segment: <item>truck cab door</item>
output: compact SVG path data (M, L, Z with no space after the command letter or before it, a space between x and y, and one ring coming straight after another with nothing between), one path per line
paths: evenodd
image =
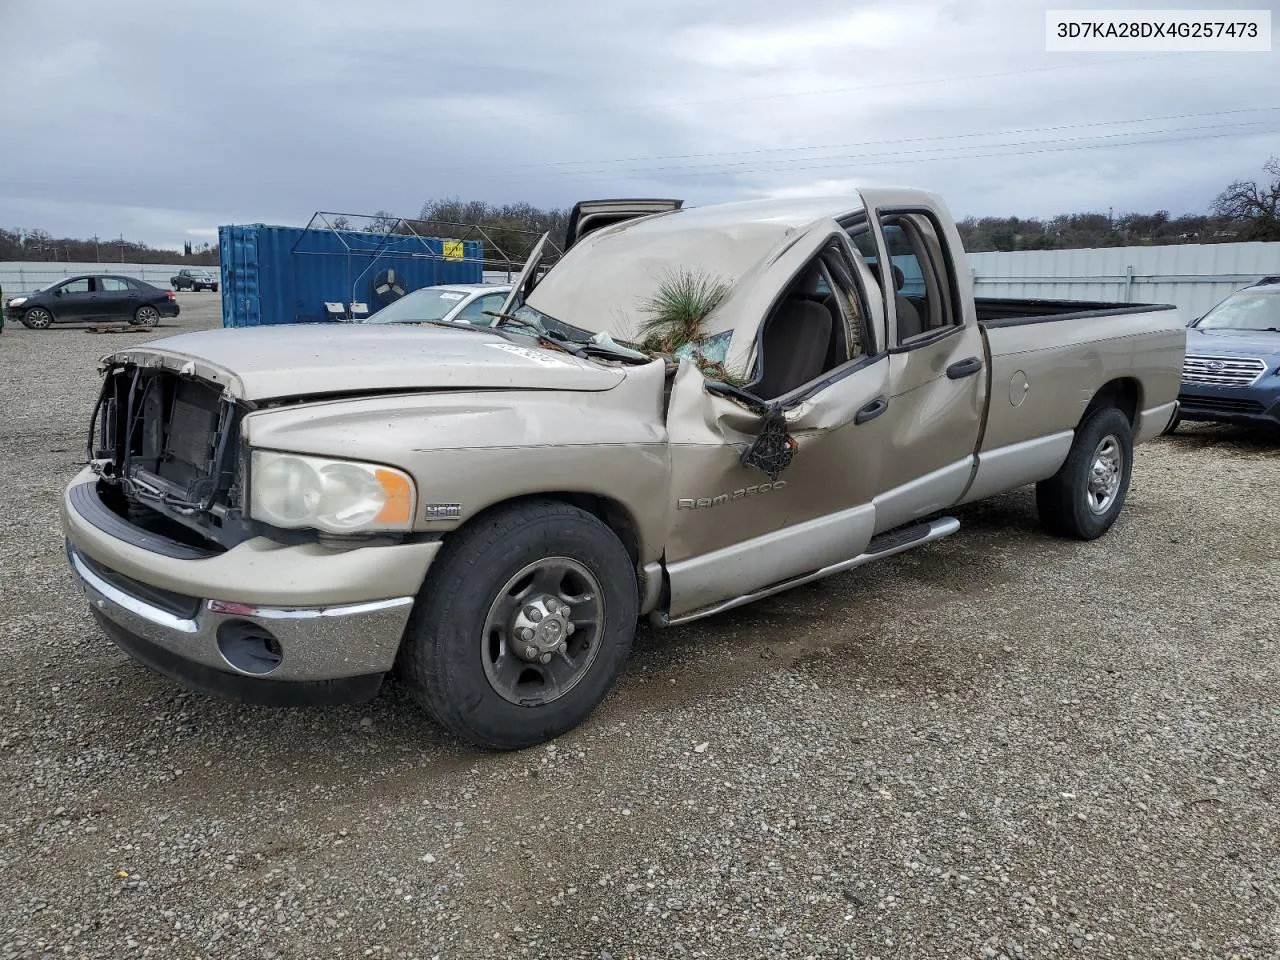
M572 208L566 230L565 251L569 249L573 244L592 231L631 219L680 209L684 201L673 199L617 199L607 200L580 201Z
M707 321L708 343L732 335L724 349L729 369L758 381L738 394L709 380L689 361L682 362L672 385L667 420L671 462L671 490L665 560L670 590L668 616L678 620L731 598L858 556L872 537L875 517L871 501L878 487L893 411L887 400L890 364L883 346L883 316L870 291L871 274L859 260L838 222L825 219L792 237L760 269L742 278ZM744 455L768 428L778 429L794 441L790 462L774 474ZM793 366L788 348L804 351L810 334L828 338L818 345L821 359L779 381L769 372L771 365ZM778 321L789 325L775 336L769 332Z
M882 455L885 461L876 496L876 532L881 532L958 503L972 476L989 392L985 347L975 313L971 279L964 266L962 241L942 201L918 190L862 190L866 215L848 223L849 234L877 277L889 324L889 400L893 429Z

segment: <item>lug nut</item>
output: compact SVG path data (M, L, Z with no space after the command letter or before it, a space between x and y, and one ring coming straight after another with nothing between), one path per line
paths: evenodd
M557 652L562 654L566 653L567 649L567 645L565 642L561 642L557 648Z
M534 659L537 655L537 650L534 646L530 645L525 648L525 654L528 659Z
M530 620L535 623L539 622L543 617L543 612L536 606L531 604L525 608L524 612L526 617Z
M534 632L532 628L526 627L521 629L519 638L526 642L534 640Z
M571 622L566 623L565 631L567 635L572 635L576 629L575 625Z
M551 658L551 653L543 653L540 658L540 663L546 664L550 662Z

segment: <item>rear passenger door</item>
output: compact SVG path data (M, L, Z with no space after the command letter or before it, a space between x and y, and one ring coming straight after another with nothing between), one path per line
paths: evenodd
M97 291L95 295L95 315L106 317L128 316L132 314L138 294L133 291L125 279L116 277L97 277L96 281Z
M959 500L971 477L988 394L988 380L982 336L974 314L971 279L956 262L955 253L964 251L958 234L946 209L922 200L919 191L863 190L867 216L849 226L850 236L878 277L886 308L889 328L889 400L894 430L875 498L877 533L952 506Z

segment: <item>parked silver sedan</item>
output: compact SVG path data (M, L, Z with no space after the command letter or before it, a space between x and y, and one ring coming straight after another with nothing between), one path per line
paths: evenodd
M449 284L421 288L411 292L368 317L364 323L455 322L488 327L495 319L488 311L499 311L511 290L510 285L479 284Z

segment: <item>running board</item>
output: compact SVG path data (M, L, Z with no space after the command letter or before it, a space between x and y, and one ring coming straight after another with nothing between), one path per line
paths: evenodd
M654 611L650 616L651 624L656 627L676 626L729 610L784 591L935 541L955 533L960 527L959 521L953 517L941 517L926 523L915 524L884 533L872 538L864 552L856 557L826 567L675 618L669 618L662 611Z

